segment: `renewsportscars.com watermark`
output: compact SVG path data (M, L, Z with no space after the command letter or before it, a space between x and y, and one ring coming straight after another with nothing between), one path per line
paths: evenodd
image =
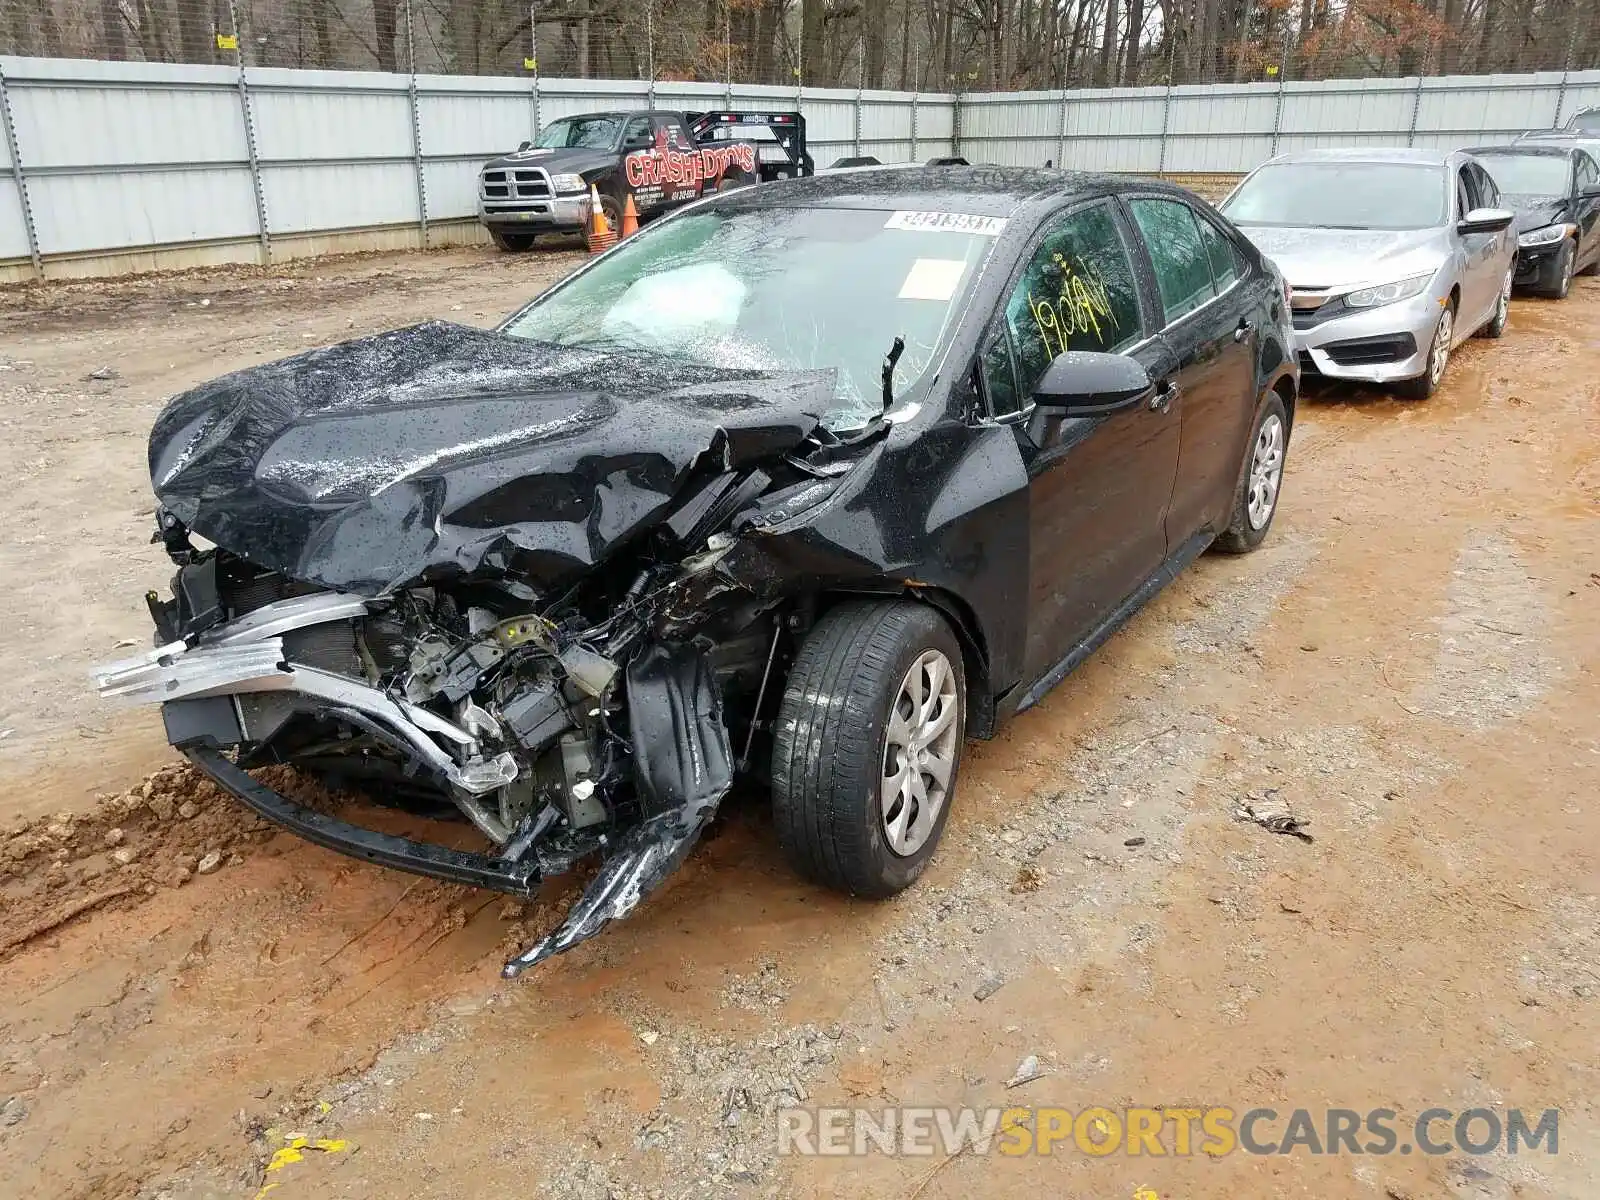
M1223 1156L1241 1152L1254 1155L1359 1155L1424 1154L1559 1153L1559 1110L1427 1109L1408 1121L1393 1109L1251 1109L1240 1112L1230 1107L1112 1108L1096 1106L1075 1111L1057 1107L960 1108L899 1106L875 1109L795 1106L776 1110L778 1154L840 1156L876 1154L903 1156L999 1153L1010 1156L1079 1153L1091 1156Z

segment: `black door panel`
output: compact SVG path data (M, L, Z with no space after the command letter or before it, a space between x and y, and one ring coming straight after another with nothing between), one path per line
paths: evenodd
M1023 676L1028 681L1046 672L1109 615L1118 603L1158 568L1167 554L1166 513L1178 460L1184 398L1181 394L1155 408L1149 403L1099 418L1035 419L1016 431L1030 479L1029 625ZM1173 360L1163 341L1156 339L1132 352L1158 385L1171 382Z

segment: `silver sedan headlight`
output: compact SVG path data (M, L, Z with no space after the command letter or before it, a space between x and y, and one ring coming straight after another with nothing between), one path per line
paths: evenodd
M1431 273L1417 275L1391 283L1360 289L1349 293L1345 298L1345 304L1352 308L1365 308L1386 305L1412 298L1424 291L1432 277Z
M1569 224L1556 224L1525 232L1518 236L1518 247L1530 248L1556 244L1572 234L1574 227Z
M586 185L581 175L576 173L558 173L551 176L551 186L556 193L580 192L586 190Z

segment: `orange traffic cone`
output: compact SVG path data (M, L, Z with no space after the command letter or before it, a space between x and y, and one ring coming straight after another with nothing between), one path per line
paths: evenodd
M616 232L611 229L605 216L596 187L591 184L591 213L587 236L589 253L597 254L614 246L617 240Z
M638 231L639 226L638 215L632 194L628 192L626 199L621 221L621 238L625 239Z

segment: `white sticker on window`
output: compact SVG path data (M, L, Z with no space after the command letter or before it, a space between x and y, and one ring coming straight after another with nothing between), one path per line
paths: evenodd
M914 261L898 293L900 299L948 302L953 298L962 278L966 265L963 260L929 259L919 259Z
M915 211L894 211L888 218L885 228L919 231L944 231L968 233L989 236L997 236L1002 233L1006 225L1006 218L962 213Z

